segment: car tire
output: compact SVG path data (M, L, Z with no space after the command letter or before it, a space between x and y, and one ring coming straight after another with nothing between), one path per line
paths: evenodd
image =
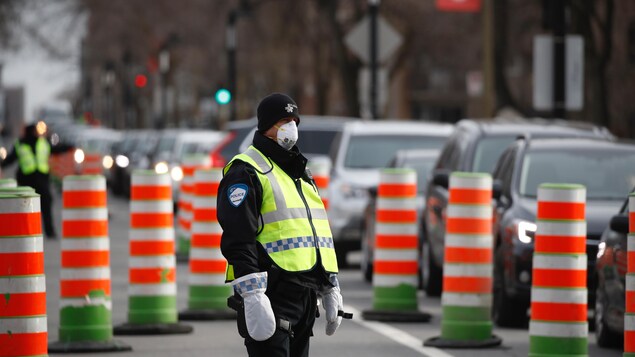
M437 265L431 253L429 244L424 238L422 245L422 257L420 267L420 275L422 280L422 284L427 296L433 297L437 297L441 296L442 290L442 270ZM427 274L421 269L427 269Z
M503 272L497 268L494 274L494 288L492 312L492 318L496 325L502 327L523 327L527 326L529 320L527 316L527 308L526 304L518 300L507 295L504 281Z
M595 311L594 315L595 329L596 341L599 346L605 348L618 348L622 346L623 341L623 337L609 328L604 318L604 302L605 298L599 287L596 292Z

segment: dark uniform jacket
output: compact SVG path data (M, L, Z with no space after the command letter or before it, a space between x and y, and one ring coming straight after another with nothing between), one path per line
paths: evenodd
M290 273L274 266L272 261L262 246L256 241L256 237L263 225L260 210L262 203L263 190L254 167L240 160L234 160L230 168L220 183L217 200L217 216L223 231L221 242L221 250L223 255L233 267L235 278L257 272L268 271L270 281L278 279L319 290L323 287L331 285L321 263L319 253L317 263L311 271L297 273ZM279 146L276 142L258 132L254 133L253 146L275 163L293 179L302 179L313 184L312 177L305 171L307 160L299 151L296 145L288 151ZM236 207L230 203L227 189L235 184L243 184L248 187L246 197L243 202Z

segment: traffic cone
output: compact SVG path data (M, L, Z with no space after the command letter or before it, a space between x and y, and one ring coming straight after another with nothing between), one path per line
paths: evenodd
M624 328L624 357L635 357L635 193L629 194L629 233L627 239L627 269L625 281L625 305Z
M324 159L314 158L308 161L307 166L311 173L318 189L323 203L325 208L327 210L329 205L328 194L328 188L330 181L331 162L330 159Z
M8 188L17 187L17 183L16 180L9 178L4 178L0 179L0 188Z
M178 323L177 310L176 261L174 251L173 207L171 189L171 180L168 174L158 174L150 170L135 170L131 179L130 224L129 299L128 323L114 327L114 335L189 334L192 330L191 326Z
M535 245L532 266L531 310L529 330L530 340L529 356L586 356L588 352L587 290L586 222L585 217L586 188L577 184L556 184L542 183L538 189L537 230L535 236Z
M417 290L418 280L418 227L416 203L416 171L409 169L383 169L380 174L380 183L378 189L376 216L373 286L374 293L373 310L362 311L362 317L367 320L384 321L415 322L425 322L430 320L430 314L418 310Z
M33 193L19 193L15 194L1 193L0 200L0 353L3 357L46 356L47 350L46 283L45 285L43 242L40 209L40 195Z
M113 340L111 313L112 308L109 253L108 216L106 197L106 182L104 176L66 176L63 180L62 245L61 253L60 316L59 341L49 345L49 352L97 352L130 351L131 347L121 342Z
M453 172L450 177L446 227L443 279L441 336L426 340L423 345L444 348L481 348L497 346L503 343L501 339L491 333L493 325L491 319L493 269L492 202L492 177L485 173Z
M216 204L219 183L223 175L221 169L197 169L194 175L194 182L193 215L191 245L189 265L190 269L188 309L179 313L179 318L183 320L209 320L236 319L236 312L227 308L227 298L231 296L233 292L231 286L225 283L225 274L227 263L220 250L220 244L222 229L217 219Z
M177 227L177 258L180 263L188 260L189 256L191 240L191 226L193 213L192 210L192 202L194 195L194 173L196 169L211 168L211 160L209 155L199 154L185 156L182 163L183 177L180 188L177 217L178 226Z
M29 186L15 186L11 187L0 187L0 194L7 194L26 193L35 193L35 189Z

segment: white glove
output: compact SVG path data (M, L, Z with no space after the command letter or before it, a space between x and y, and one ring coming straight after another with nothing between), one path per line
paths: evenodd
M330 336L333 335L341 323L342 317L338 315L338 311L343 309L343 299L340 292L339 284L334 274L330 279L334 284L334 287L325 289L320 293L325 312L327 324L326 325L326 335Z
M235 291L240 294L243 299L246 326L249 334L255 341L263 341L268 339L275 333L276 327L276 322L269 298L265 294L267 286L267 272L259 272L246 275L232 282Z

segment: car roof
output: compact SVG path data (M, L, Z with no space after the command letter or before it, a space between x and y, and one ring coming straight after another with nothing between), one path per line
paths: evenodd
M566 134L570 136L601 137L607 139L614 139L614 137L606 128L588 123L576 121L556 120L540 118L520 119L509 120L509 119L496 118L494 119L463 119L456 124L458 128L470 131L479 131L485 135L500 135L524 133L529 133L542 136L555 136L559 134Z
M451 134L454 128L452 124L422 121L388 120L378 120L374 121L368 120L356 120L358 121L347 122L344 126L343 131L358 135L387 134L395 134L416 135L425 134L429 136L447 136Z
M632 143L616 141L609 141L590 138L567 138L563 140L562 138L535 138L528 140L529 150L533 151L546 150L544 151L561 150L565 151L568 150L584 149L603 150L623 150L627 151L631 150L635 151L635 145Z

